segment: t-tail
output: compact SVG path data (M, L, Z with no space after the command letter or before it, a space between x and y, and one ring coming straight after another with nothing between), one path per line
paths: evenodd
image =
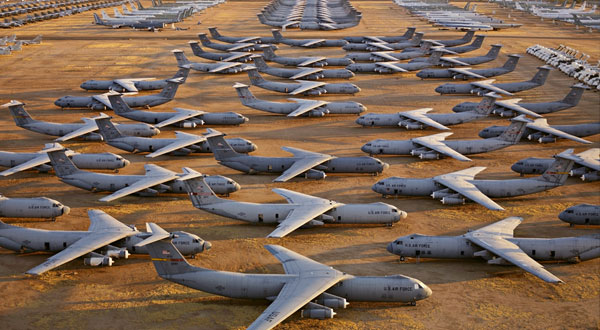
M432 64L435 65L439 64L442 53L442 51L438 50L434 50L430 56L426 61Z
M416 30L416 27L408 27L406 31L403 36L403 38L407 39L407 40L412 38L413 37Z
M178 88L183 82L182 83L183 78L179 78L175 79L169 79L167 80L167 84L163 89L157 96L162 97L171 100L174 98Z
M272 29L272 35L273 35L276 42L278 43L283 39L283 35L282 35L280 30L276 29Z
M210 33L213 38L217 39L221 37L222 37L218 31L216 27L209 27L208 29Z
M497 139L515 144L519 142L526 129L526 125L532 121L528 119L524 115L520 115L511 119L511 124L507 128L501 135L497 137Z
M494 107L495 102L499 97L498 95L492 92L493 93L488 93L484 95L483 99L478 104L475 109L476 113L485 115L489 115Z
M496 59L502 47L503 46L499 44L495 44L491 46L491 48L485 56L485 57L492 58Z
M514 71L521 56L516 54L510 54L512 55L508 55L508 59L507 60L503 66L503 69L505 69L509 71L510 72Z
M256 68L250 68L246 70L252 84L255 85L265 82L265 80L258 72Z
M115 114L119 115L134 111L134 110L130 108L126 102L122 98L121 94L115 92L113 93L109 93L108 96L107 96L113 110L114 110Z
M99 118L95 119L99 132L103 137L104 140L108 142L109 141L119 138L123 137L122 133L118 130L110 120L110 118L101 117L103 118Z
M265 45L261 46L262 49L264 54L264 58L268 60L272 60L273 59L277 56L274 51L271 47L267 45Z
M149 254L159 276L166 279L170 279L170 276L200 271L205 269L199 267L195 267L189 264L182 254L177 249L170 241L171 237L170 238L152 243L146 246Z
M467 42L471 41L475 34L475 32L474 30L470 30L465 33L465 34L461 39L462 41ZM482 40L481 41L479 44L480 47L485 36L478 36L473 44L474 46L476 41L477 43L478 38ZM481 37L483 38L480 38Z
M191 63L182 51L178 49L176 49L172 51L172 52L176 58L177 64L180 68L181 67L191 64Z
M581 84L577 84L572 86L570 91L569 92L561 102L566 103L572 106L577 106L582 96L585 89L587 89L586 85Z
M420 44L424 35L424 33L422 32L417 32L419 33L415 33L412 39L410 40L414 43Z
M3 105L2 107L8 107L9 110L15 122L18 127L22 127L28 124L36 122L29 114L24 108L24 103L15 100L11 100L10 102Z
M202 44L205 45L205 46L210 44L211 42L208 38L206 34L204 33L199 33L198 36L199 39Z
M136 2L138 10L142 10L145 9L139 0L136 0Z
M66 148L62 150L57 150L51 151L47 153L50 160L53 168L56 174L59 178L63 178L73 174L83 172L83 171L77 168L71 160L65 153Z
M101 12L103 20L104 19L110 19L110 18L107 13L103 10Z
M260 70L264 70L268 69L268 66L263 57L259 55L255 55L250 58L254 61L255 66Z
M188 43L190 46L194 55L199 56L205 52L201 47L197 41L189 41ZM179 59L178 62L179 64Z
M184 181L185 188L192 203L195 208L202 209L204 205L211 204L220 203L224 201L224 199L217 197L213 191L210 187L205 181L203 176L198 177L194 178Z
M472 43L471 46L479 48L481 47L485 38L485 35L478 35ZM472 32L473 31L468 31L467 34Z
M182 84L185 83L189 74L190 69L189 66L181 66L171 79L176 79L181 78L180 80Z
M93 13L94 19L95 24L100 25L105 25L104 23L96 13Z
M540 86L544 84L552 68L548 66L540 66L542 67L538 67L538 71L530 81L531 82L536 84Z
M241 83L237 83L232 86L235 88L238 95L242 104L247 106L248 105L252 103L252 101L256 101L255 97L249 89L249 86Z
M217 161L224 161L231 158L243 155L238 153L227 143L227 141L222 137L226 134L222 134L214 136L208 135L207 140ZM208 129L209 133L213 134L214 133L221 133L215 130Z
M568 158L573 155L573 149L569 149L559 154L554 156L555 160L554 161L539 178L545 181L553 183L557 185L563 185L568 177L571 170L574 164L574 160Z

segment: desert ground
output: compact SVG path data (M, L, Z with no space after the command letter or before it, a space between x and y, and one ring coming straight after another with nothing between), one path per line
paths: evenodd
M129 196L107 204L97 200L106 194L88 192L60 182L52 173L23 172L0 180L0 192L10 197L48 196L71 207L71 213L51 223L33 219L5 220L19 226L57 230L86 230L89 224L87 209L100 209L143 230L145 222L155 222L169 231L185 230L212 242L213 248L190 262L201 267L250 273L283 273L281 265L261 246L275 243L354 275L382 275L403 274L420 279L434 290L432 296L416 305L353 302L330 320L301 319L297 312L276 328L281 329L381 329L466 328L470 329L563 328L591 329L600 327L600 259L577 263L545 263L546 268L566 283L559 285L548 284L516 267L487 265L484 260L400 260L386 251L386 245L399 236L415 233L434 235L458 235L509 216L521 216L525 220L515 231L516 237L561 237L600 233L598 228L579 226L571 228L556 217L564 208L584 202L600 204L600 184L569 177L565 186L544 193L497 200L507 211L494 212L474 203L451 207L429 198L406 198L384 199L370 189L377 180L391 176L428 177L473 166L488 167L477 178L506 179L519 177L509 169L514 162L525 157L549 157L570 147L580 152L589 147L564 139L552 144L526 142L491 153L472 156L472 164L449 159L424 161L411 157L379 157L392 166L379 177L368 175L331 175L319 182L298 178L282 184L271 183L275 175L246 175L217 164L210 153L185 157L163 156L151 162L179 172L184 165L204 173L228 175L243 187L229 198L255 202L285 202L270 189L280 187L346 203L387 202L409 213L408 217L392 227L373 225L333 225L299 230L282 239L264 238L274 227L252 225L195 210L185 195L165 194L158 197ZM153 329L157 328L244 329L266 308L269 302L229 299L189 289L159 278L147 256L137 255L106 268L89 268L78 259L36 278L22 273L46 260L48 254L19 254L0 248L0 323L2 329ZM14 33L22 40L43 34L43 44L26 47L10 56L0 56L0 103L21 100L35 119L59 122L75 122L98 113L88 110L60 110L52 102L65 95L89 95L78 87L84 80L129 77L170 77L177 69L171 49L183 49L191 61L204 61L193 56L187 42L214 25L226 36L270 35L270 27L260 24L255 15L267 1L229 1L192 17L177 26L190 30L151 32L93 26L91 12L3 31L0 35ZM342 156L361 156L360 146L374 138L410 138L438 132L434 130L413 131L391 128L361 128L352 115L330 115L323 118L288 118L242 107L232 86L235 82L250 83L246 74L218 75L192 71L172 102L153 109L168 111L175 107L238 112L251 119L245 125L216 127L232 137L243 137L259 145L255 155L283 156L282 145ZM551 47L565 44L600 59L599 34L575 29L572 25L543 21L523 13L509 11L492 4L480 3L477 10L505 20L523 22L522 28L487 32L483 48L464 56L483 55L494 42L504 44L499 59L479 67L499 67L511 53L523 54L516 71L498 78L499 82L529 80L543 62L525 53L526 48L537 43ZM476 96L439 96L433 89L446 80L421 80L411 73L389 75L359 74L351 80L363 90L355 96L322 96L323 100L352 100L363 103L370 112L392 112L428 107L443 114L462 101L480 101ZM337 31L286 31L285 35L304 38L318 37L339 38L348 35L391 35L403 33L408 26L415 26L430 39L458 38L463 32L441 31L413 17L391 1L351 1L364 15L358 27ZM0 151L36 151L54 138L17 128L6 108L0 112ZM582 123L600 120L600 94L586 90L578 107L546 116L551 124ZM575 81L555 69L544 86L516 94L527 102L561 99ZM80 152L115 152L132 161L120 174L143 174L144 155L130 154L99 142L72 141L63 145ZM452 127L453 138L476 138L480 129L492 125L506 125L506 119L494 117ZM341 48L301 49L280 45L280 54L344 56ZM252 92L258 97L281 102L286 96L252 87ZM174 136L175 128L163 128L161 137ZM600 136L589 137L595 147L600 147ZM206 128L200 127L188 131L201 134ZM129 122L115 115L115 122Z

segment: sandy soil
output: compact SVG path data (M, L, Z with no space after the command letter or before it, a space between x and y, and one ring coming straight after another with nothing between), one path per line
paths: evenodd
M515 267L491 266L482 261L429 260L416 263L414 259L401 263L384 248L394 238L411 233L456 235L509 216L523 216L525 222L516 229L515 237L559 237L600 233L598 229L582 227L570 228L556 217L559 212L569 206L584 202L600 204L600 183L583 183L578 179L569 179L564 187L530 196L497 200L507 211L494 213L474 203L450 208L428 198L383 199L369 188L381 177L332 175L320 183L298 179L282 184L272 184L273 175L248 176L218 165L211 155L187 157L160 157L155 163L175 171L187 165L205 173L228 175L244 187L230 198L243 201L278 202L284 201L269 189L282 187L343 202L388 202L410 213L408 218L390 229L383 226L327 226L298 231L281 240L263 238L274 228L250 225L195 210L184 195L165 195L155 198L129 197L107 204L97 201L102 196L63 184L53 174L22 173L0 180L0 191L9 196L48 196L71 206L72 212L55 223L32 220L9 221L23 226L49 229L84 230L88 227L87 209L98 207L126 223L143 228L146 221L156 222L168 230L186 230L213 242L213 249L191 262L206 267L233 271L267 273L283 272L278 262L261 245L279 244L354 275L403 274L421 279L433 289L433 296L414 307L398 304L353 303L330 321L302 319L296 314L280 325L279 329L476 328L597 328L600 324L600 260L577 264L551 263L546 268L565 281L565 285L550 285ZM188 289L160 279L145 255L117 261L112 268L89 268L77 260L35 279L22 273L45 260L47 254L20 255L0 249L0 323L4 329L59 328L169 328L240 329L250 324L267 306L266 302L227 299ZM109 29L92 25L91 12L2 32L27 39L43 33L44 43L1 58L0 101L21 100L36 119L69 123L96 114L88 110L59 110L52 103L63 95L87 95L78 86L85 79L127 77L168 77L177 70L170 49L182 48L190 59L196 60L186 43L211 26L218 26L224 35L270 35L270 27L260 25L255 14L265 1L230 1L179 24L190 30L154 32ZM291 119L246 108L240 105L232 85L236 82L248 83L247 75L215 75L193 72L173 101L156 109L168 111L175 106L214 111L236 111L250 118L250 123L237 127L217 127L232 136L248 138L258 145L257 155L274 156L285 155L280 146L291 146L343 156L361 156L360 145L375 138L409 138L437 132L393 129L364 129L354 123L355 116ZM456 103L480 98L465 96L438 96L433 89L444 81L421 81L412 74L388 75L361 74L352 80L363 90L351 99L365 104L371 112L390 112L433 106L436 112L449 112ZM382 157L391 167L383 176L427 177L471 166L488 166L479 178L501 179L516 178L509 165L527 156L548 157L570 147L582 152L587 147L568 141L545 145L525 142L498 152L473 156L474 162L468 165L454 160L420 161L410 157ZM482 67L500 66L510 53L523 53L528 46L538 43L551 47L563 43L591 55L592 60L600 59L599 36L562 23L556 25L515 11L508 19L523 22L523 28L489 32L482 48L472 54L484 54L493 42L505 45L498 59ZM365 17L357 27L336 32L286 32L292 37L341 37L347 35L389 35L403 32L407 26L416 26L430 38L454 38L463 33L440 31L412 17L390 1L352 1ZM35 151L53 138L17 128L6 110L0 114L0 150ZM586 91L578 107L547 116L550 123L581 123L599 120L599 94ZM543 87L517 94L529 103L562 98L575 81L554 70ZM120 173L143 173L144 155L131 155L101 143L72 142L65 144L77 151L93 152L110 151L126 156L133 163ZM498 78L500 82L528 80L543 62L524 54L517 71ZM476 138L479 130L492 124L505 125L504 119L492 118L453 127L453 138ZM281 46L280 53L290 55L345 55L340 49L306 50ZM507 19L507 11L491 4L480 3L477 9ZM252 87L257 97L283 101L284 96ZM174 129L166 128L161 136L174 136ZM325 96L325 100L341 100L347 97ZM594 147L599 147L600 138L593 135ZM203 133L203 127L191 131Z

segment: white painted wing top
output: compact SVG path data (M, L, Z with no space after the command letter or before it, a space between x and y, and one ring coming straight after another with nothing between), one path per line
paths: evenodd
M473 167L467 169L455 172L434 177L433 179L437 182L455 191L463 196L492 210L505 210L500 206L484 194L474 185L467 180L473 180L474 176L485 169L485 167Z
M206 140L206 137L201 135L197 135L176 131L176 139L171 143L162 148L159 149L145 156L145 157L150 158L154 158L177 150L186 147Z
M296 206L287 216L284 220L280 222L276 229L267 236L269 238L282 238L315 218L328 211L337 205L337 203L333 204L322 204L318 203L313 205L307 204Z
M370 42L380 43L384 43L386 42L382 40L378 37L374 36L366 36L363 38L372 41Z
M228 51L238 51L236 50L244 49L249 47L253 47L255 45L252 43L236 43L231 45L233 45L233 47L228 48Z
M514 236L514 230L517 226L521 224L523 218L517 217L511 217L504 219L483 227L476 230L471 231L471 233L477 233L480 235L488 235L497 236L505 238L510 238Z
M440 61L445 61L452 64L464 66L469 66L469 64L461 61L458 59L454 57L440 57Z
M435 151L439 153L453 158L462 161L472 161L469 158L461 154L453 149L449 147L443 142L446 137L454 133L449 132L447 133L441 133L433 135L415 138L411 139L412 142L418 144Z
M477 74L471 71L470 72L471 68L450 68L448 69L451 73L456 74L461 74L475 78L482 79L486 79L487 77Z
M320 43L322 43L326 40L324 39L313 39L315 40L311 40L302 44L303 47L310 47Z
M255 37L248 37L241 39L240 39L235 43L250 43L259 39L261 38L259 37L253 36Z
M141 81L145 81L150 80L155 78L136 78L134 79L117 79L113 81L115 83L119 85L129 92L138 92L138 90L136 86L135 87L135 82Z
M223 71L233 67L241 66L241 63L233 62L218 62L214 63L219 65L217 66L209 71L209 72L214 73Z
M137 234L138 232L127 226L121 223L104 212L97 210L90 210L88 213L91 223L89 231L90 233L69 246L65 249L49 258L43 263L25 272L28 274L38 275L47 271L53 269L70 261L107 245L123 238Z
M282 188L276 188L272 189L272 191L285 198L289 204L307 205L328 204L332 205L337 203L330 200L297 192Z
M407 70L395 65L399 63L396 61L393 62L376 62L375 65L378 66L386 68L392 70L396 72L408 72Z
M426 116L429 111L434 110L431 108L423 108L409 111L401 112L397 113L401 116L424 124L428 126L442 130L449 130L449 128L437 122Z
M106 94L93 95L92 98L97 101L103 104L108 108L106 109L112 109L112 106L108 98L108 94L110 93L104 93Z
M334 156L307 151L300 149L288 147L282 147L282 149L291 153L296 157L300 158L295 162L285 171L278 177L273 182L284 182L330 159L335 158Z
M199 116L206 113L206 112L202 111L185 109L179 108L174 108L177 112L171 117L159 123L154 125L155 127L160 128L170 125L192 118Z
M368 45L371 46L378 48L385 51L393 51L394 49L390 47L387 46L387 43L383 42L369 42Z
M389 61L396 61L399 59L395 57L390 55L391 52L387 51L388 52L383 52L383 51L381 52L373 52L371 53L372 55L380 57Z
M81 136L95 131L98 130L96 123L93 119L86 118L82 118L85 123L82 127L63 136L56 139L54 140L56 141L63 142L71 139L76 138Z
M224 62L227 62L234 61L238 59L252 55L252 53L244 52L230 52L229 54L230 56L221 60Z
M289 98L289 100L294 101L299 104L298 108L287 115L289 117L296 117L306 113L307 112L313 110L329 103L324 101L310 100L291 98Z
M8 176L21 171L27 170L40 165L50 162L49 157L45 154L40 154L40 155L26 162L22 163L18 165L1 172L0 171L0 176Z
M123 188L117 191L110 195L104 197L100 199L100 201L109 202L122 197L141 191L147 188L173 180L178 178L176 173L152 164L148 164L144 166L146 170L146 174L143 179L136 182L128 187Z
M302 62L297 65L297 66L301 67L311 65L317 62L322 61L327 59L324 57L310 57L308 58L307 58Z
M574 155L575 162L579 164L593 169L600 172L600 148L592 148L578 154Z
M318 73L323 71L323 69L319 68L302 68L300 72L288 78L293 80L300 79L301 79L312 74Z
M491 79L489 80L474 82L470 82L471 85L488 91L489 92L495 92L499 94L502 94L512 96L513 94L509 92L497 87L491 84L496 80L492 79Z
M501 101L497 100L495 103L496 106L499 106L518 113L528 115L534 118L539 118L543 117L539 114L525 108L517 104L522 99L512 99L508 100L505 100Z
M538 118L531 123L529 123L525 126L528 128L559 137L586 144L591 144L592 142L575 136L559 130L552 127L548 125L546 118Z
M312 89L325 85L325 83L323 82L319 82L307 81L297 80L297 81L300 85L299 87L288 93L291 95L295 95L300 94Z

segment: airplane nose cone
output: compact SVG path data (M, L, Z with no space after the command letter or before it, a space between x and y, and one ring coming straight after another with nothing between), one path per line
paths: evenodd
M407 217L407 212L403 211L398 212L400 213L400 219L406 219Z
M383 170L387 170L388 169L390 165L387 163L383 163Z
M240 184L236 182L235 181L234 186L235 190L233 191L239 191L241 188Z
M123 159L122 162L122 167L125 167L129 165L130 163L130 161L126 159Z
M366 144L361 147L361 151L365 152L366 153L370 153L371 151L371 147Z
M257 150L257 145L253 143L252 143L250 148L252 152Z
M70 207L66 206L63 206L62 211L62 215L66 215L70 213Z
M356 76L355 75L353 72L349 71L348 70L347 76L348 74L348 78L352 78Z
M244 116L242 116L243 118L244 123L248 122L249 120L250 119Z
M203 244L203 251L207 251L211 249L212 245L210 242L206 241Z
M387 251L393 254L394 252L393 247L393 243L389 243L387 246Z
M60 107L62 103L62 98L57 99L54 103L55 105Z
M361 91L361 89L357 86L355 86L354 93L357 93Z
M362 116L358 118L355 121L356 124L363 125L364 119ZM364 111L364 109L363 111L361 107L361 112Z
M435 88L435 92L442 94L442 86L439 86Z
M424 291L425 297L423 299L430 297L432 294L432 290L427 286L423 284L421 285L425 288L423 289Z
M379 192L378 188L378 184L376 182L372 187L371 189L375 192Z
M160 130L157 128L155 127L154 126L152 131L154 135L156 135L160 134Z

